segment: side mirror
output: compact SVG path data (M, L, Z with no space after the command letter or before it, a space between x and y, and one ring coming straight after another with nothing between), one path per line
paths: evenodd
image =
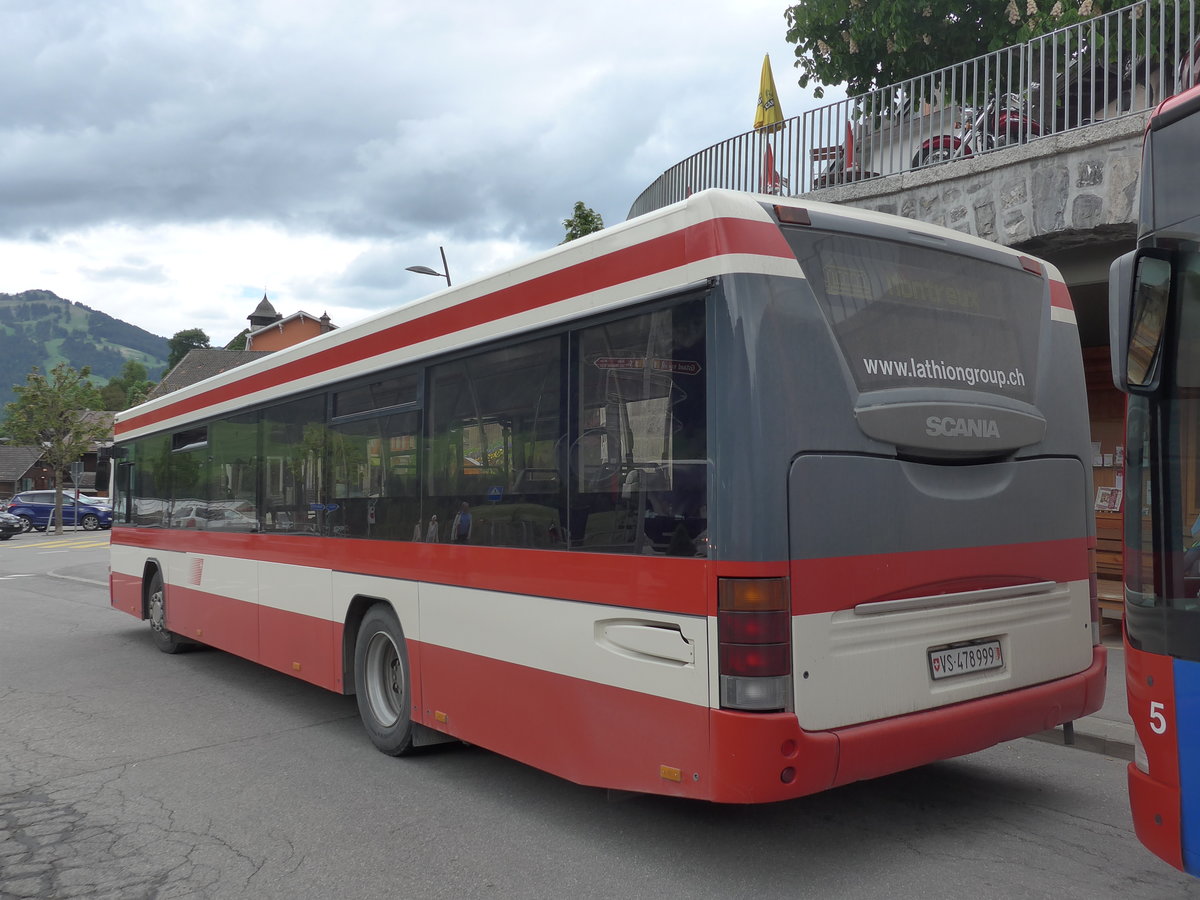
M1110 269L1109 297L1110 317L1110 351L1114 383L1117 388L1128 393L1150 393L1157 389L1160 376L1160 364L1173 284L1172 256L1169 252L1155 249L1144 249L1125 254L1114 261Z

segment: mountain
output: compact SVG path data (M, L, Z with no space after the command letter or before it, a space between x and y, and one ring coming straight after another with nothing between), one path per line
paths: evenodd
M15 399L11 385L24 384L31 368L36 365L45 373L63 360L76 369L91 366L93 380L99 387L118 374L127 360L136 360L145 365L150 379L156 381L161 377L169 352L167 339L78 303L61 298L48 290L31 290L16 294L0 294L0 419L5 404Z

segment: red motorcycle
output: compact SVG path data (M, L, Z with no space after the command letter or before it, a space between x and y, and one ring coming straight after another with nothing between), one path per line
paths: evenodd
M923 142L920 149L911 160L914 168L933 163L969 157L979 152L1026 141L1041 134L1040 124L1027 115L1024 102L1018 94L1008 93L991 99L977 118L972 107L963 107L963 121L957 122L953 133L935 136Z

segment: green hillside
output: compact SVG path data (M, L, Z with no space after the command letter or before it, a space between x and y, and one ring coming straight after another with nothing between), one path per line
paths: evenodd
M93 379L99 387L118 374L127 360L136 360L146 366L151 380L157 381L161 376L168 354L168 340L78 303L62 299L50 291L33 290L15 294L0 293L0 417L5 404L15 399L10 386L24 383L31 368L36 365L45 372L64 360L76 369L91 366Z

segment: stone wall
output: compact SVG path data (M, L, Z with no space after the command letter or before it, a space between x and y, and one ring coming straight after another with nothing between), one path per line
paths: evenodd
M809 197L904 216L939 225L1010 246L1036 247L1043 256L1101 241L1133 240L1137 214L1137 187L1143 133L1149 113L1142 113L930 168L810 192Z

